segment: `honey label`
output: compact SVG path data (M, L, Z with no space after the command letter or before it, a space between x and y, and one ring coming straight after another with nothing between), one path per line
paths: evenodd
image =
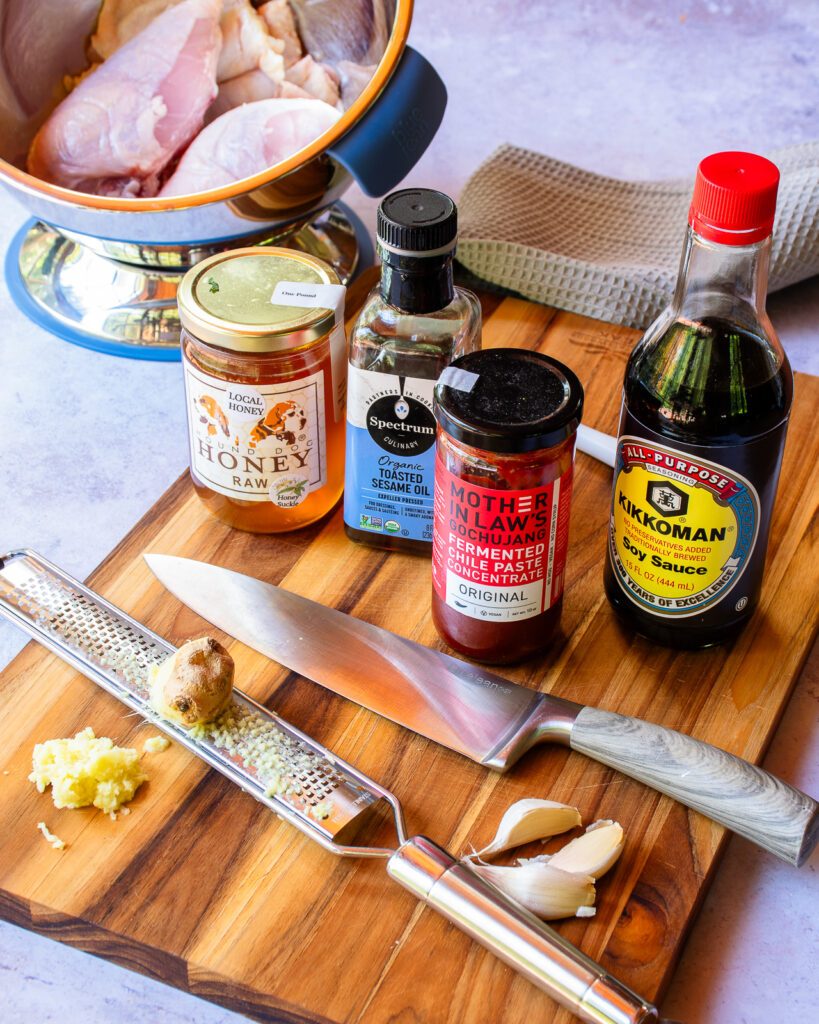
M541 614L557 602L563 592L572 483L572 469L547 485L525 490L503 490L480 486L451 474L438 457L435 468L433 551L433 585L440 599L461 614L484 621L509 621L529 618Z
M329 342L333 386L332 391L335 422L343 418L345 409L347 374L347 349L345 325L346 286L342 285L287 281L278 281L271 298L271 304L307 308L326 308L334 310L335 325L330 335Z
M218 493L248 501L269 501L281 508L293 508L327 482L326 455L324 373L320 372L280 384L243 384L208 375L183 359L188 415L191 468L198 480Z
M658 615L679 618L697 615L727 598L744 573L755 547L759 526L760 497L750 481L728 467L636 436L626 435L619 438L610 525L609 556L619 585L634 603ZM740 597L735 610L741 611L746 598Z

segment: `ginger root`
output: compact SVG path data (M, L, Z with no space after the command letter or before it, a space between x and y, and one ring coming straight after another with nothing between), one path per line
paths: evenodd
M221 714L231 702L234 672L234 662L227 650L212 637L204 637L186 643L173 655L160 665L150 683L152 706L164 717L189 727L210 722Z

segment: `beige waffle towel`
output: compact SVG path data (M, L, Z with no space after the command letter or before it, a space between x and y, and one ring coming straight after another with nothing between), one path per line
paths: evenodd
M526 150L507 145L500 147L469 179L459 204L458 260L479 278L540 302L607 321L643 328L649 324L670 299L676 279L693 183L687 179L659 182L628 182L607 178ZM770 287L774 291L819 273L819 141L770 153L782 173L774 232Z

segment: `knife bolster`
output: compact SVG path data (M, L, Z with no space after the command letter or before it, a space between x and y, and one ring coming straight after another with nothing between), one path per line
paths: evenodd
M504 772L514 765L532 746L542 743L555 743L569 747L574 723L584 706L562 698L542 693L535 695L530 707L519 723L481 763L497 771Z

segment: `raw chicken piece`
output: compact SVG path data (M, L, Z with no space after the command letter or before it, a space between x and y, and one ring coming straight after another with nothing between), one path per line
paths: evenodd
M223 41L217 68L217 81L221 83L260 67L275 81L283 80L285 66L282 56L286 48L286 41L271 36L264 21L247 0L223 0L221 22ZM169 7L178 5L182 0L104 0L98 20L96 31L91 40L92 52L105 60Z
M271 0L259 7L259 13L264 19L271 35L285 43L283 52L285 67L288 68L299 60L303 54L303 47L298 33L294 16L288 0Z
M217 67L217 79L220 83L237 77L258 68L274 81L280 81L284 78L285 66L283 55L286 44L268 34L265 22L250 5L249 0L225 0L225 8L221 20L223 43Z
M101 61L109 57L123 45L149 25L152 21L170 7L179 4L183 0L104 0L98 17L96 29L90 40L91 51Z
M287 99L306 98L316 98L303 88L286 80L280 84L278 96L281 98Z
M337 75L330 67L316 63L309 55L297 60L284 70L287 60L287 42L271 38L271 43L284 49L283 58L277 53L272 68L269 59L262 59L261 65L225 80L220 79L219 95L206 114L206 123L212 122L224 113L243 104L271 98L316 98L335 106L339 104L339 88ZM235 44L226 37L220 67L226 61L225 54L233 53L230 67L241 67L259 55L258 38L255 28L247 30L248 45L242 51L240 41ZM300 54L301 47L295 32L295 25L287 1L283 0ZM223 34L231 29L227 11L222 19ZM247 19L241 7L236 7L237 18ZM279 7L279 0L265 4L265 8ZM280 15L276 23L281 25L284 20ZM253 23L244 20L240 23L248 26Z
M218 27L222 0L187 0L163 13L82 82L54 111L34 138L28 157L28 170L37 177L79 191L122 196L155 196L162 170L200 129L204 112L216 94L215 69L222 36Z
M160 193L162 197L193 193L218 187L258 173L292 155L314 140L333 125L341 114L334 108L316 99L268 99L244 105L224 114L202 131L185 152L175 172Z
M342 106L344 110L348 109L363 91L375 72L377 65L363 65L349 61L339 61L335 68L340 77Z
M330 67L318 63L308 54L287 70L285 77L287 82L291 83L308 94L333 106L339 103L339 82L336 74Z
M228 111L243 104L276 97L282 95L282 87L288 83L280 83L269 78L262 70L254 69L236 77L220 83L217 97L209 108L205 117L206 123L210 123Z

